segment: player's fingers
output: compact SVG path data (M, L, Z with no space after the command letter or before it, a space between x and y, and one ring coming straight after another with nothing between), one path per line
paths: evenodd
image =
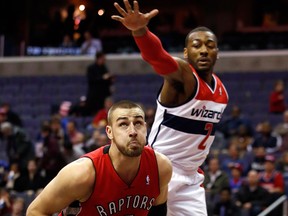
M117 10L123 17L127 15L126 11L121 7L120 6L116 1L114 4L114 6Z
M139 5L137 1L133 1L133 5L134 13L137 14L139 13Z
M110 17L114 20L122 22L123 20L123 18L119 16L115 15L113 15Z
M153 10L148 13L148 18L150 19L156 16L156 15L160 12L156 9Z
M132 13L132 9L130 4L128 0L124 0L124 4L127 12L130 13Z

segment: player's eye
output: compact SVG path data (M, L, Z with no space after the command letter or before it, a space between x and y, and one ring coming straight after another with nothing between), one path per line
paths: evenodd
M129 125L127 123L123 122L118 125L121 127L127 127Z

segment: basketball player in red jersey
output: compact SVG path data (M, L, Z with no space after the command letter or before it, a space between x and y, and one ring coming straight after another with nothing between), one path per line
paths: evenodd
M133 7L129 4L128 0L124 0L124 9L117 3L113 3L120 15L113 15L112 19L119 21L128 29L132 31L132 34L144 60L148 62L154 69L156 73L160 75L164 78L164 82L157 100L157 108L153 125L149 134L148 144L155 150L164 154L171 160L173 167L173 174L169 185L168 200L167 204L169 216L203 216L207 215L205 199L205 192L202 186L204 176L199 168L205 160L215 137L215 125L219 122L228 102L228 95L224 86L213 70L218 54L217 39L213 32L206 27L198 27L192 30L186 37L184 51L184 59L180 58L174 58L164 50L160 40L157 36L150 32L147 26L151 18L158 14L158 10L155 9L147 13L140 13L138 1L133 1Z
M130 215L140 216L153 215L162 216L166 215L167 210L166 203L168 190L168 186L172 173L172 167L170 162L166 156L156 152L146 145L146 139L147 131L143 109L138 105L129 101L120 101L112 106L108 113L108 124L106 128L106 133L111 141L111 145L107 145L87 154L63 168L59 173L44 189L29 206L27 212L27 216L47 216L58 212L62 212L58 215L101 216L113 215L117 216Z

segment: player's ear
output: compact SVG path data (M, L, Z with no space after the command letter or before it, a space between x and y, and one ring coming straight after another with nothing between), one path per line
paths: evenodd
M106 132L107 136L111 141L113 139L113 135L111 126L107 125L106 128Z
M188 58L188 52L186 47L185 46L183 54L184 58Z

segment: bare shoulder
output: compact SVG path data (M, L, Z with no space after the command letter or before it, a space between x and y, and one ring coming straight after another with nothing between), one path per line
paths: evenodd
M168 157L161 153L155 150L154 149L157 160L158 163L163 163L168 165L169 167L169 163L171 166L171 163Z
M179 66L179 70L181 70L183 72L190 72L191 74L191 68L189 63L185 60L181 58L177 57L173 57L177 62Z
M67 186L73 191L79 191L79 188L81 188L81 193L77 195L79 200L84 200L90 196L91 190L92 189L95 182L95 170L92 161L88 158L81 158L69 164L60 171L57 178L61 179L68 184Z
M157 160L159 173L160 179L160 181L166 184L170 181L172 174L172 166L171 161L168 159L169 158L161 153L155 151L155 153Z
M175 86L175 83L180 83L184 84L185 87L187 83L188 88L189 87L194 86L195 82L195 78L192 72L192 70L190 64L185 60L181 58L177 57L173 57L176 62L177 60L178 66L178 70L176 73L172 73L166 76L165 77L165 81L167 81L167 85L169 83L174 86ZM193 89L194 88L190 89L193 90ZM189 90L188 91L190 94Z

